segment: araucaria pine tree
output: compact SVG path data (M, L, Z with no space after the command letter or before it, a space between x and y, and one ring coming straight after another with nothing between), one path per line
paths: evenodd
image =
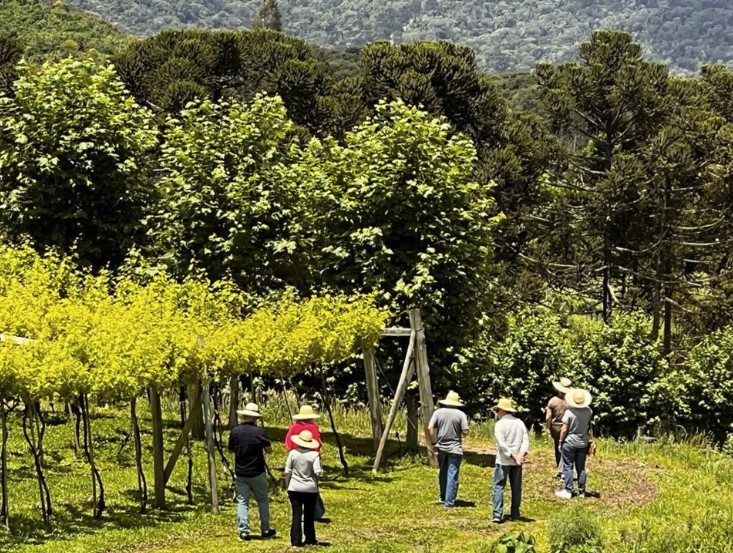
M281 13L278 5L277 0L262 0L259 10L253 22L253 28L257 28L268 29L280 32L282 32L282 26Z

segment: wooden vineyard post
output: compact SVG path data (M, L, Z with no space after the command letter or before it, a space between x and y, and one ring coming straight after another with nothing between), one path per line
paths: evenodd
M230 430L234 428L238 425L238 418L237 411L239 399L239 376L234 376L230 378L230 398L229 421L229 428Z
M380 398L374 351L370 349L363 352L367 391L368 395L368 402L370 413L373 442L375 453L378 449L382 432L382 408Z
M166 485L164 473L163 429L161 404L159 392L155 388L151 388L150 392L150 396L153 442L154 470L154 484L155 506L160 509L166 509L165 488Z
M209 478L211 490L211 498L212 504L211 509L212 513L219 513L218 488L218 482L216 470L215 453L213 434L213 427L211 415L211 404L210 389L209 385L203 385L203 407L205 424L206 440L206 447L209 471Z
M211 489L211 513L219 513L218 488L218 482L216 470L215 452L211 403L210 384L206 383L202 385L203 408L203 412L205 427L206 447L208 462L210 487ZM204 337L199 334L198 341L199 347L204 348Z
M429 465L433 468L437 468L437 459L430 449L431 440L428 428L429 423L435 408L432 391L426 345L425 335L419 309L411 309L409 313L411 327L416 336L415 359L418 377L419 391L421 407L422 421L424 431L427 455Z
M408 385L415 371L415 363L413 358L416 342L416 337L414 333L411 336L403 367L397 388L395 392L395 397L393 402L383 431L380 440L374 462L373 471L376 473L379 469L391 428L400 405L404 397Z

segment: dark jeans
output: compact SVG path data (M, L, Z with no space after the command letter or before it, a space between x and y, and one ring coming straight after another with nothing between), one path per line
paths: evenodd
M511 518L520 518L520 511L522 487L522 466L501 465L497 464L495 467L494 478L494 483L492 496L493 502L493 517L500 519L503 517L504 505L504 491L508 479L511 489Z
M572 493L573 489L573 467L577 471L578 479L578 494L585 494L587 477L586 466L587 446L579 447L574 447L565 442L562 447L563 469L565 488L568 492Z
M459 475L462 458L461 454L450 453L438 450L439 476L439 485L440 501L447 507L454 507L458 493L459 483Z
M317 544L315 528L314 516L318 493L312 493L288 491L288 494L292 509L292 519L290 537L292 546L301 546L303 533L305 534L305 545L313 545ZM301 519L303 527L301 529Z
M553 425L550 432L553 440L554 445L555 461L555 466L558 471L562 472L561 462L562 456L560 449L559 444L560 433L561 429L556 427Z

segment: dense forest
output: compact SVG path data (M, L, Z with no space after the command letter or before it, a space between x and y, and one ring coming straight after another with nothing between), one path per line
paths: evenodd
M631 33L646 49L650 58L666 63L675 71L695 72L701 64L729 62L733 51L733 34L728 31L733 25L733 6L726 0L560 0L529 1L437 0L379 2L371 0L281 0L283 31L318 45L343 48L358 46L383 39L400 43L421 40L449 40L468 46L475 50L480 68L493 71L531 70L539 61L560 62L570 60L589 33L597 28L613 28ZM140 36L151 35L166 29L246 29L251 27L261 0L115 0L65 0L70 4L89 10L125 31Z
M50 3L21 0L1 0L0 5L0 34L13 35L23 47L25 57L32 62L48 59L59 58L85 51L95 51L102 57L122 50L134 39L120 32L116 28L81 10L67 6L59 2Z

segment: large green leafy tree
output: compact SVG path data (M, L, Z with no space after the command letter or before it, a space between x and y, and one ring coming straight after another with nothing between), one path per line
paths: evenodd
M378 293L382 302L399 313L410 307L422 307L425 321L431 326L431 349L444 359L475 333L492 298L492 212L494 205L488 189L475 182L476 149L467 137L455 133L448 122L397 101L377 104L375 116L345 136L342 147L331 141L311 143L310 152L323 160L321 175L314 175L312 201L317 216L315 228L322 274L326 282L341 289Z
M155 109L175 113L194 100L233 98L243 101L251 100L259 91L282 97L291 120L315 133L328 129L332 111L338 110L339 101L330 97L332 81L327 66L315 58L310 48L305 42L268 29L242 32L168 31L135 44L114 60L123 81L140 102Z
M645 181L644 168L637 157L648 141L663 128L670 114L667 67L663 65L649 62L643 58L641 48L628 34L611 31L600 31L593 34L591 40L581 45L579 61L558 66L542 64L537 67L536 74L541 84L544 102L555 128L560 131L569 130L572 137L582 136L588 143L583 147L568 143L565 170L554 175L554 181L563 192L555 196L560 202L550 222L565 230L573 230L572 235L559 244L565 264L575 268L572 276L575 282L590 280L594 274L600 274L602 281L599 294L591 294L600 299L604 320L608 321L618 297L613 288L615 279L619 279L621 263L630 261L624 252L633 238L634 225L630 225L636 206L644 196Z
M135 103L127 93L111 67L103 67L90 60L83 61L68 59L56 64L47 63L37 70L24 69L16 84L14 98L0 98L0 193L2 226L12 238L30 237L39 247L58 247L65 251L75 249L82 260L97 266L120 261L126 253L144 234L146 205L151 201L151 188L144 169L147 154L156 144L156 134L151 115Z
M301 189L310 169L302 163L295 126L287 117L281 99L257 96L251 105L223 102L218 104L208 101L184 110L179 117L169 119L160 164L165 176L162 181L163 202L154 231L155 241L162 254L172 259L182 276L189 271L192 263L197 263L214 280L229 274L246 292L263 294L274 288L307 282L309 273L305 245L308 233L303 227L303 214L306 203L301 201Z

